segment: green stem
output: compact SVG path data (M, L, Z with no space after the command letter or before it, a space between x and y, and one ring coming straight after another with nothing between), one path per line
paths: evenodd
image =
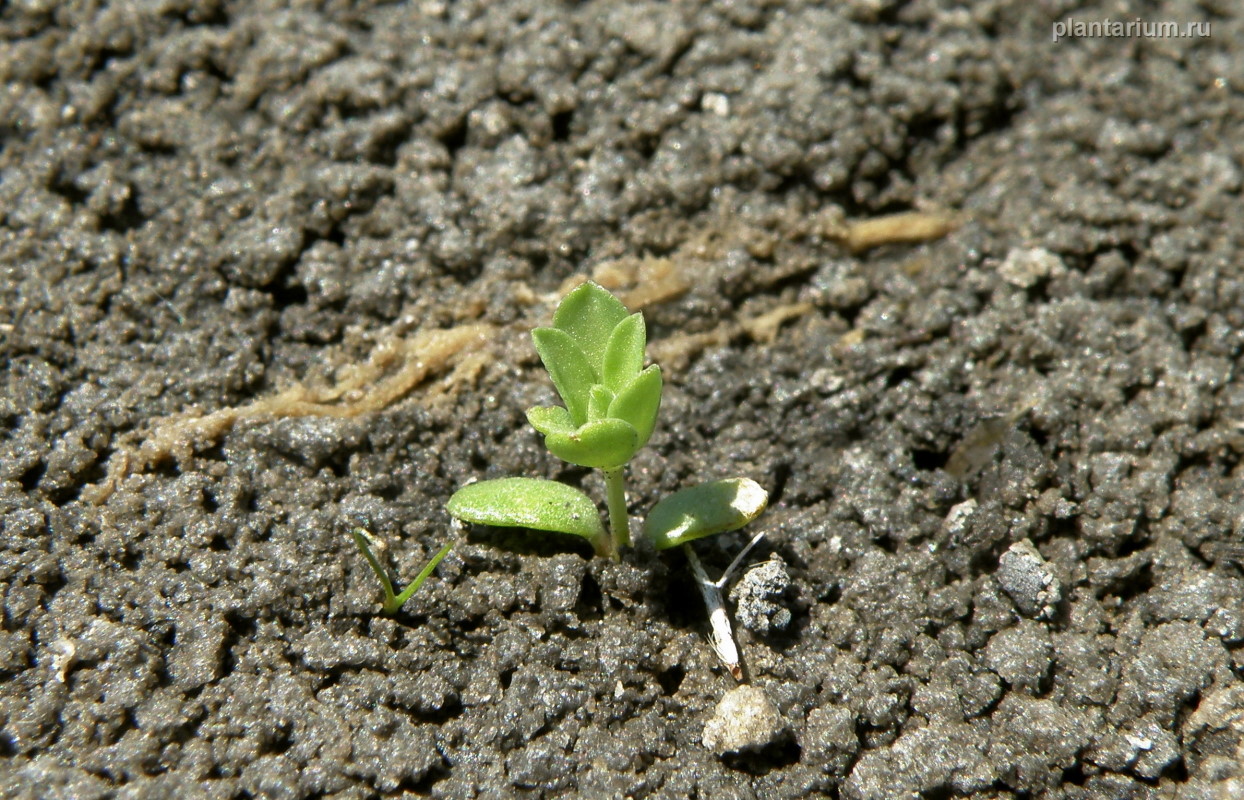
M617 560L620 549L631 545L629 526L629 517L626 500L624 466L613 469L603 469L606 487L606 496L610 527L613 533L614 549L613 557Z
M387 601L382 611L387 615L392 615L397 613L405 603L431 574L452 548L453 543L449 542L429 561L417 576L400 594L393 598L391 602Z
M394 593L391 581L387 573L373 554L368 541L368 534L362 528L357 528L351 531L354 541L368 563L373 572L380 581L385 598L385 607L394 600Z

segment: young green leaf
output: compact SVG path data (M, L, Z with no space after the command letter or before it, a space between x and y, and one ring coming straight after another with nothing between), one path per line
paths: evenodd
M628 314L626 308L616 297L599 285L589 281L572 291L562 300L554 314L553 323L555 328L565 331L580 349L594 370L599 381L606 348L612 331Z
M602 419L608 416L608 411L611 403L614 398L614 393L600 384L592 386L589 396L588 418L590 422Z
M657 550L668 549L703 537L740 528L756 518L767 506L768 494L758 483L746 478L735 478L711 482L679 491L663 499L654 506L645 521L645 532Z
M546 436L552 433L571 434L576 428L568 410L560 405L550 407L534 407L527 410L527 418L532 427Z
M612 469L621 466L628 462L638 448L638 433L630 423L620 419L606 418L585 424L570 434L553 433L545 437L545 447L557 457L574 464L591 468Z
M594 540L608 539L599 511L590 498L578 489L555 481L517 477L483 481L462 487L449 500L446 507L451 515L465 522L503 527L520 527L575 535Z
M576 425L581 425L586 422L591 387L598 382L598 374L568 332L557 328L536 328L532 333L534 344L557 390Z
M612 330L605 352L602 371L602 381L609 390L616 394L639 373L643 366L646 335L644 319L641 313L635 313L624 319Z
M452 541L444 545L441 549L424 567L414 580L399 594L395 592L392 582L387 572L381 565L370 548L370 534L362 528L354 528L352 534L356 545L362 553L373 572L379 579L385 599L382 604L382 613L391 616L397 613L405 603L422 585L452 548Z
M609 416L627 421L635 428L639 436L637 448L646 444L654 429L660 405L663 383L661 369L654 364L640 372L630 383L620 390L610 405L608 412Z

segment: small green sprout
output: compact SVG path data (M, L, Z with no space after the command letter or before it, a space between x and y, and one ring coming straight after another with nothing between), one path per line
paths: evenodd
M452 542L446 544L441 549L420 572L412 582L399 594L395 593L392 580L373 553L370 544L370 534L362 528L354 528L352 532L353 539L381 584L385 599L382 605L382 613L388 616L395 615L431 574L452 548Z
M539 327L532 332L535 347L564 406L531 408L527 413L528 422L545 437L545 448L564 461L603 471L609 526L603 524L598 508L584 492L560 482L531 478L505 478L472 483L458 490L447 503L449 514L464 522L577 535L589 539L598 555L619 559L619 550L631 544L625 488L625 466L654 433L663 384L659 365L644 367L646 334L642 313L630 314L620 300L599 285L588 281L568 294L555 311L552 327ZM767 506L767 492L748 478L731 478L681 490L656 503L647 517L643 530L656 549L669 549L709 535L739 529L757 517Z

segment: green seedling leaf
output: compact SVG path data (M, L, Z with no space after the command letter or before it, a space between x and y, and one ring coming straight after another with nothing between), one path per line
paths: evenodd
M613 392L607 389L602 384L598 384L592 387L589 397L589 402L588 417L589 421L594 421L602 419L608 416L608 412L610 405L614 398Z
M362 528L356 528L351 532L354 540L370 567L381 583L384 599L382 606L382 613L389 616L396 614L410 597L418 590L452 548L452 542L446 544L425 566L414 580L399 594L395 593L392 582L386 570L382 567L372 551L369 542L370 534Z
M597 507L587 495L575 488L558 482L540 479L518 477L483 481L462 487L449 500L446 507L451 515L465 522L503 527L519 527L581 536L597 542L608 538Z
M587 420L589 397L592 386L598 383L598 374L569 333L557 328L536 328L532 333L534 344L557 390L576 425L583 425Z
M640 373L618 393L609 407L608 416L624 420L634 427L639 437L637 448L646 444L654 429L660 405L663 383L661 369L656 365L651 365Z
M638 431L629 423L621 419L607 418L585 424L570 434L551 434L546 437L545 446L554 455L568 462L582 466L605 469L614 469L627 463L639 447Z
M550 407L534 407L527 410L527 418L532 427L546 436L552 433L571 434L576 428L568 410L560 405Z
M641 313L635 313L624 319L612 331L604 355L602 371L602 381L607 388L615 394L628 384L639 373L643 366L646 337L645 323Z
M656 548L660 550L671 548L700 538L740 528L759 516L767 506L768 494L757 482L744 478L734 478L712 482L675 492L656 504L645 521L645 532Z
M629 315L626 308L616 297L599 285L589 281L572 291L562 300L554 314L553 326L567 333L586 357L595 372L599 382L607 345L613 329Z

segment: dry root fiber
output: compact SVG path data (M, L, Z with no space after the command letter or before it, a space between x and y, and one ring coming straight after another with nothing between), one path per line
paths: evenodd
M311 416L352 417L386 408L432 377L454 364L456 376L476 374L481 362L471 357L491 339L493 327L483 324L471 324L443 330L421 331L408 338L394 338L378 346L366 363L348 366L334 385L320 388L298 385L242 406L224 408L203 416L194 410L156 420L149 435L135 448L120 448L109 461L105 480L84 490L83 497L96 504L106 501L125 478L171 458L185 464L197 449L213 444L240 420Z
M960 224L959 217L948 213L913 211L884 216L845 224L841 228L827 232L831 237L840 241L854 254L886 244L914 244L938 239L955 230Z

